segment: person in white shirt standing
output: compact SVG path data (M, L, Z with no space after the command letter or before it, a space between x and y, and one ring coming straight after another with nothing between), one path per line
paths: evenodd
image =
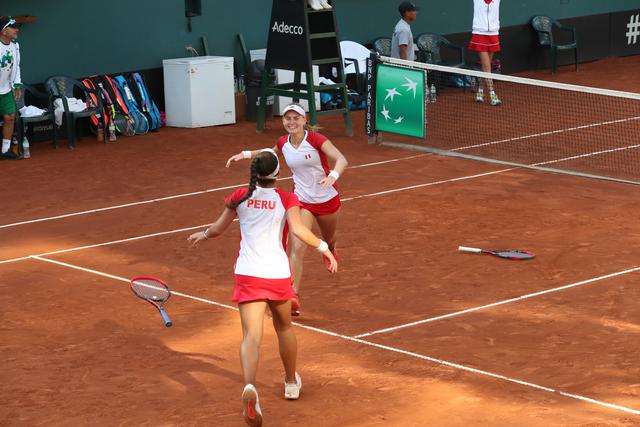
M412 33L410 24L416 20L418 8L412 3L407 1L401 3L398 8L401 18L395 26L391 42L391 57L396 58L413 61L415 61L415 52Z
M292 103L283 110L282 122L287 134L279 138L273 150L281 153L293 174L294 192L301 202L301 218L306 227L311 228L314 221L318 224L323 238L327 242L332 253L337 259L336 244L336 234L339 211L341 204L336 182L348 165L346 158L326 136L308 129L305 111L299 104ZM289 242L288 251L292 269L293 283L295 294L292 303L293 315L299 315L299 294L306 245L293 234ZM261 151L244 151L229 158L227 162L227 167L234 161L251 158ZM329 162L333 163L331 170Z
M472 37L468 47L471 50L478 52L482 70L484 72L491 73L492 69L491 66L494 53L500 51L499 33L500 25L499 14L500 0L473 0L474 6L474 15L472 27ZM490 102L491 106L497 106L502 103L495 93L492 79L482 79L485 83L486 87L489 92ZM475 100L478 102L484 102L484 90L481 83L477 90Z
M225 209L217 220L203 231L194 233L187 239L194 245L222 234L237 216L239 220L241 235L240 250L235 266L235 283L232 300L238 304L243 332L243 339L240 350L241 363L245 385L242 395L243 415L248 425L257 426L262 425L262 415L255 383L265 311L268 305L272 314L274 328L278 337L280 354L285 370L285 399L296 400L300 396L301 376L296 372L297 342L291 321L291 299L294 295L288 258L283 245L288 226L294 236L305 244L316 248L327 260L329 271L336 272L338 265L326 242L316 237L302 221L300 211L300 203L296 195L274 188L279 169L278 155L272 150L266 149L256 153L251 163L251 176L249 186L237 190L226 199Z
M18 34L18 26L15 20L1 15L0 23L0 115L2 115L4 123L2 133L1 157L7 159L20 159L21 157L10 150L11 140L14 131L16 106L15 101L21 97L22 86L20 74L20 55L19 46L16 41Z

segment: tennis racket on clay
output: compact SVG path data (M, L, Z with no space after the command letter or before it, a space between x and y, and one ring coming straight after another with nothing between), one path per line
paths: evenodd
M135 295L156 307L159 311L166 327L172 327L172 322L164 308L164 303L170 298L171 294L169 287L165 282L157 278L145 276L131 278L130 285L131 289Z
M532 259L536 256L534 254L528 251L522 250L505 249L493 250L486 250L478 248L459 246L458 250L462 252L473 253L477 253L488 254L496 256L501 258L513 260L527 260Z

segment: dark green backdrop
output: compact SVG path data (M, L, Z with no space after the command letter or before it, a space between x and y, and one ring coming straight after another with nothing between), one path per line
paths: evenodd
M89 0L3 0L0 9L2 15L37 15L37 22L25 25L20 34L23 80L29 82L40 82L50 75L65 74L78 77L96 73L105 73L161 67L161 59L188 56L184 46L192 46L202 53L201 35L207 37L211 55L240 57L235 35L242 31L250 49L265 47L271 2L267 0L202 0L202 16L193 18L193 31L188 33L183 0L112 0L108 2ZM399 1L385 0L333 0L336 6L341 40L352 40L365 44L380 36L389 36L399 17L396 8ZM558 18L576 17L639 8L640 0L503 0L501 7L501 23L502 27L525 24L533 14L545 14ZM421 10L414 25L414 34L427 31L448 34L470 31L472 16L472 0L415 0Z

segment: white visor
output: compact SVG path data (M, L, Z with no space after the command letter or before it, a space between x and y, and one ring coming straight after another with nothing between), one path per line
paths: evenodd
M9 19L9 20L5 26L1 29L3 30L8 27L11 26L16 26L17 23L16 22L14 19Z
M276 160L276 167L272 173L266 176L259 176L259 178L264 179L276 179L277 176L279 172L279 159L277 154L273 149L267 148L260 151L263 152L269 152L273 154L275 156Z
M304 116L306 115L305 110L300 106L296 104L291 104L287 106L286 106L282 113L283 117L288 111L294 111L299 114L299 115Z

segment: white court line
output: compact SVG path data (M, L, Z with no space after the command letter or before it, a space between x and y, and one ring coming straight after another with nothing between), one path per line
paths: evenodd
M619 151L640 148L640 143L635 145L621 147L594 152L576 155L563 158L536 163L529 165L530 166L540 166L572 160L584 158L598 155L603 154L607 154Z
M640 415L640 410L630 408L601 401L580 395L568 393L552 388L490 372L451 362L404 350L398 348L380 344L306 325L297 322L293 322L294 325L301 328L348 341L383 350L396 353L441 365L475 374L493 378L554 394L558 394L565 397L586 402L616 410L636 415ZM39 260L121 281L129 283L129 279L70 264L35 256L31 258ZM171 291L175 295L223 308L229 309L237 311L236 307L231 306L213 301L177 292Z
M100 212L147 204L185 197L204 194L206 193L219 191L246 186L246 182L245 184L235 185L210 189L194 192L170 196L131 203L100 208L59 215L24 221L2 225L0 225L0 229L18 226L28 224L48 221L65 218ZM290 177L285 178L281 178L281 180L290 179Z
M112 210L153 203L165 201L180 198L187 197L225 190L247 186L247 182L242 184L233 185L209 189L193 192L169 196L124 204L106 207L47 217L0 225L0 229L41 222L54 220L83 215ZM431 153L386 160L348 167L348 169L355 169L412 159L429 155ZM290 175L289 177L279 178L278 181L289 180L293 178Z
M629 121L640 120L640 115L635 117L630 117L622 119L601 122L567 128L543 132L540 133L522 136L505 139L472 145L452 149L449 151L461 151L466 150L498 144L511 142L551 135L568 132L613 124L624 123Z
M149 234L145 235L122 239L106 242L72 248L59 250L33 255L26 256L7 260L0 261L0 264L15 262L29 259L34 257L38 257L58 254L105 246L121 243L129 242L148 238L194 230L200 228L211 225L212 224L201 224L203 225L194 226Z
M361 338L393 331L440 320L458 316L469 313L485 309L520 301L542 295L560 291L589 284L610 278L638 271L640 271L640 267L635 267L629 269L589 279L562 286L520 296L493 303L471 308L456 312L404 324L361 334L355 336L355 338Z
M409 186L373 193L357 196L342 199L343 202L382 195L419 188L442 184L486 176L509 171L517 169L518 168L510 168L489 172L467 176ZM43 253L31 256L46 256L87 249L144 239L146 238L159 236L197 229L211 224L202 224L204 225L193 226L179 229L139 236L107 242L72 248ZM0 260L0 265L3 264L21 261L31 258L29 256L5 260Z
M420 184L388 190L356 196L341 199L341 201L349 201L369 197L384 195L397 192L426 187L437 185L465 180L487 176L491 175L511 171L519 168L513 168L497 170L489 172L449 179Z
M86 268L71 264L34 255L29 258L58 265L69 268L93 274L112 279L128 283L130 283L130 279L113 275L95 270ZM220 307L237 311L237 308L226 304L216 302L170 290L171 294L182 297L202 302Z

